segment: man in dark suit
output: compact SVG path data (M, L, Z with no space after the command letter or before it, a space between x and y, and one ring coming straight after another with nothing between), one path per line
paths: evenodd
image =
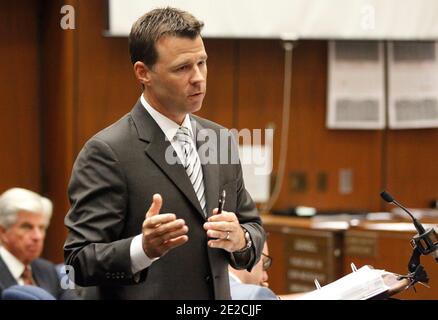
M71 207L64 221L69 231L64 248L65 262L75 269L75 283L84 286L98 286L99 298L124 299L230 299L228 264L238 269L251 269L260 258L265 236L257 210L244 185L241 166L237 156L237 147L226 129L210 121L191 115L200 109L206 92L207 56L200 33L203 24L190 14L173 8L153 10L143 16L133 25L129 38L130 53L136 77L142 85L143 93L131 112L109 127L100 132L87 142L76 159L69 186ZM226 193L225 209L219 213L217 207L219 195L224 189Z
M0 296L3 290L11 286L19 284L35 285L44 289L58 299L78 299L77 295L71 290L63 290L60 284L60 280L54 264L46 260L39 258L44 245L45 232L50 220L52 212L52 204L50 200L28 190L20 188L14 188L6 191L0 197Z

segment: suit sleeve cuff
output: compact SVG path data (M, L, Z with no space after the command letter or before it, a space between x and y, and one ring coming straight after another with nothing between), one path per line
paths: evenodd
M142 234L138 234L140 235L135 236L132 241L130 246L131 268L133 274L135 275L141 271L148 267L155 261L159 259L158 257L156 258L149 258L145 253L143 249L142 242Z

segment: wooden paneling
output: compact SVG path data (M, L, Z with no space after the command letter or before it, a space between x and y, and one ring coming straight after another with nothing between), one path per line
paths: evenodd
M265 228L269 235L267 239L269 249L269 253L273 260L272 266L268 271L270 287L275 293L279 294L300 293L315 290L314 280L317 279L321 285L325 285L338 279L342 273L342 241L344 228L317 228L313 223L311 219L301 218L281 217L269 215L263 215L262 219Z
M270 232L269 237L267 241L269 249L269 255L273 258L272 267L268 270L269 282L269 286L277 295L281 294L285 294L289 293L287 286L287 272L286 263L284 263L286 249L285 248L287 235L280 232Z
M345 251L344 262L344 274L351 272L351 263L353 263L358 267L365 265L371 265L377 269L381 269L403 275L408 274L408 263L412 253L412 249L409 243L411 238L416 234L413 232L408 232L386 231L370 228L358 228L346 232L344 243L352 242L347 238L354 238L356 246L369 247L371 250L354 250L364 252L364 254L349 254L347 247ZM407 300L434 299L438 298L436 287L438 282L438 273L434 259L430 256L421 256L421 263L424 267L430 279L429 284L432 288L427 288L419 284L416 285L417 293L411 289L398 294L395 298Z
M279 208L301 205L313 206L323 210L331 210L366 209L377 210L381 207L378 193L381 187L381 165L382 131L344 130L329 130L325 127L327 84L327 54L325 41L301 41L294 50L293 55L291 103L287 165L280 196L274 207ZM240 41L238 100L238 128L265 128L269 122L275 123L274 152L274 174L278 174L276 166L278 162L280 145L283 89L283 70L284 52L279 42L272 40ZM353 173L353 192L346 195L340 194L338 188L339 169L351 169ZM302 192L292 192L289 175L294 172L301 172L305 174L307 188ZM317 188L317 176L321 171L327 175L327 190L321 193Z
M80 1L77 7L77 18L78 46L77 50L78 70L77 117L76 138L76 154L81 149L86 140L131 110L141 93L141 87L135 79L129 55L128 42L127 38L104 37L103 34L106 29L107 12L104 0L93 0L89 1Z
M41 63L42 77L42 114L43 134L44 176L43 183L45 192L54 203L54 213L47 233L44 256L52 261L59 263L63 261L63 246L67 231L64 225L64 217L69 208L67 193L67 186L73 161L74 127L76 120L76 115L74 111L76 91L75 75L77 71L77 67L74 55L75 51L75 41L77 34L77 30L63 30L60 26L60 8L67 3L76 7L76 1L52 0L43 2L44 8L42 15L42 31L43 54Z
M20 1L0 1L0 37L1 41L0 52L0 125L1 129L0 142L1 147L0 162L1 171L0 178L0 193L12 187L20 186L37 192L41 191L40 127L40 119L38 83L39 72L38 55L38 1L18 0Z
M239 54L238 65L238 83L235 89L237 92L237 127L239 130L246 129L264 129L274 126L274 159L278 159L280 131L281 131L283 82L283 53L280 41L266 40L240 40L238 50Z
M387 181L386 188L398 201L409 207L415 207L420 208L429 207L432 200L438 199L438 129L417 129L415 130L394 130L388 131L386 164L386 177ZM388 210L393 207L387 206Z
M323 210L334 210L362 209L378 210L380 206L378 192L381 185L381 141L382 135L381 131L345 130L328 130L325 125L326 113L327 79L327 45L325 41L305 41L298 44L294 52L294 61L292 87L292 96L291 129L289 137L289 147L288 176L292 171L303 172L307 174L307 192L290 193L290 183L284 186L281 200L277 206L287 206L288 204L313 206ZM352 193L343 195L339 193L338 182L339 169L351 169L353 173L353 188ZM327 174L327 191L319 192L317 188L317 175L320 171Z
M235 93L234 89L235 85L235 74L236 62L235 64L236 41L230 40L208 39L203 41L208 55L208 69L207 94L204 100L202 108L197 114L198 115L220 124L228 128L234 128Z

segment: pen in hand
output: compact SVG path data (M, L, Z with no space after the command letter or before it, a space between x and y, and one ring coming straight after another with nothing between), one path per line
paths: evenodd
M217 215L222 213L224 206L225 202L226 192L224 189L221 194L219 196L218 205L218 209L216 213L215 214L213 210L213 215ZM211 231L210 234L207 232L208 237L211 239L216 239L214 240L220 239L213 236L211 235ZM209 220L210 222L210 217Z
M217 214L221 214L224 207L225 202L226 192L227 191L223 190L219 198L218 209L218 210Z

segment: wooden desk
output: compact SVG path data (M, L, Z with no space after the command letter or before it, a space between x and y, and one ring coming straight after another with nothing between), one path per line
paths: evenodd
M269 277L270 288L278 294L285 294L310 291L315 289L314 279L318 279L320 284L324 285L338 279L342 273L342 232L348 226L344 224L321 224L315 225L309 218L301 218L283 217L266 215L262 217L265 229L269 233L268 240L269 252L273 259L273 264L270 270L268 271Z
M356 226L352 226L345 231L344 240L344 269L347 273L351 263L360 266L367 264L371 265L378 269L384 269L396 273L404 275L408 273L407 265L413 250L410 245L410 241L417 232L411 222L387 223L389 222L382 223L364 222ZM426 299L438 299L438 265L431 256L421 256L421 263L424 267L430 279L429 284L431 288L427 288L419 284L415 285L417 292L412 289L398 293L396 298L409 300ZM425 228L433 226L422 223Z
M332 222L314 223L310 218L299 218L268 215L262 215L262 219L265 229L269 233L268 242L270 254L273 258L273 265L268 272L270 287L278 294L286 294L315 290L314 279L318 279L321 285L334 281L351 272L351 263L355 264L358 268L367 264L377 268L404 275L408 273L407 267L412 251L410 240L416 233L415 229L410 221L378 222L362 222L354 227L344 222ZM398 293L395 297L401 299L438 299L438 265L431 256L421 256L421 262L429 276L431 289L424 287L420 284L416 284L417 294L411 289ZM436 220L426 220L436 226ZM430 226L423 222L426 228Z

